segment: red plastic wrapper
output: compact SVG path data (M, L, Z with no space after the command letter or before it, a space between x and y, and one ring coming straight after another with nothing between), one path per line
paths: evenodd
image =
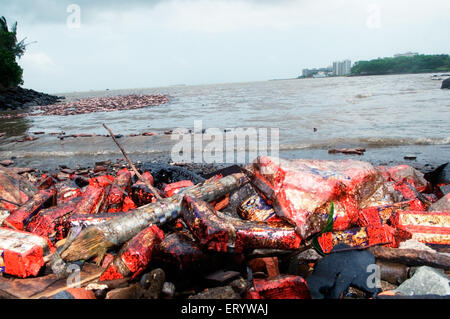
M0 272L24 278L37 275L44 264L43 257L49 253L49 245L46 239L36 235L6 228L0 228Z
M386 225L381 226L371 226L359 228L354 228L343 231L336 231L324 233L318 237L318 241L321 248L324 253L330 253L336 245L341 244L349 245L353 249L361 249L380 244L392 244L395 240L392 231L394 230Z
M164 233L155 225L153 225L140 232L123 246L115 258L105 270L99 280L101 281L125 278L131 274L133 279L140 274L147 266L151 260L154 247L160 243L164 238Z
M396 182L394 185L394 189L400 193L402 193L401 194L405 200L417 199L418 195L418 190L414 188L415 187L411 184L407 182ZM422 210L425 210L425 206L424 209Z
M255 258L251 260L248 262L248 266L251 268L252 272L263 272L267 273L268 278L270 278L275 277L280 275L278 258L276 257L265 257L263 258Z
M236 235L235 230L230 223L217 216L215 210L207 203L203 201L195 199L189 196L185 196L182 203L181 216L183 220L194 235L200 244L202 246L209 250L212 250L220 252L225 252L234 244Z
M109 253L107 253L104 257L102 262L101 263L101 267L105 269L109 266L109 264L113 261L115 256ZM96 259L100 257L96 257L94 260L94 262L98 262L97 261Z
M76 185L76 183L71 180L67 180L67 181L60 182L55 185L55 187L57 190L57 204L65 203L70 201L78 197L82 196L82 192L80 188Z
M86 189L82 196L82 197L75 210L75 213L80 214L97 214L104 200L105 194L105 188L89 185Z
M93 178L92 177L89 181L89 185L98 188L104 188L110 185L114 181L114 177L109 175L104 175Z
M123 201L122 211L125 212L127 212L136 208L137 208L136 204L134 202L131 197L132 196L126 196Z
M38 189L26 179L21 176L10 171L6 169L0 167L0 197L8 201L0 201L0 209L10 210L11 212L16 209L21 205L25 204L30 198L34 196Z
M179 191L185 188L194 186L193 182L189 180L183 180L177 182L166 185L163 190L165 194L166 197L170 197L174 194L181 192Z
M106 201L106 210L111 213L119 212L122 211L123 205L124 200L131 189L131 174L126 167L118 172L116 177L108 193Z
M247 249L257 249L261 248L274 249L299 249L301 242L301 238L295 231L295 227L283 222L267 224L269 223L245 221L216 212L212 206L203 201L194 199L185 195L182 205L181 215L183 220L201 245L207 249L219 252L232 252L239 253Z
M134 203L139 207L150 203L154 203L156 200L156 198L152 191L147 187L145 183L139 180L134 184L131 187L131 197ZM142 175L143 178L153 186L153 176L148 172L144 172Z
M414 211L400 211L396 213L394 222L396 227L400 229L405 230L412 233L412 238L425 244L440 245L446 246L450 245L450 212Z
M211 202L211 205L213 205L214 209L218 211L221 210L225 208L229 205L229 194L222 199L217 201Z
M51 189L49 190L41 190L31 198L31 199L14 211L5 219L4 224L12 228L19 230L23 230L32 217L36 215L41 209L54 205L56 202L56 189Z
M37 235L46 237L53 243L62 239L66 237L69 230L66 225L69 217L75 209L79 200L81 199L77 198L71 201L67 202L60 205L42 210L30 221L26 227L26 230Z
M332 201L335 208L335 214L334 229L339 230L346 229L357 222L359 210L368 206L373 206L385 197L384 180L378 171L369 163L352 160L333 161L315 160L286 160L270 157L260 156L248 170L253 173L252 182L264 196L271 201L278 216L285 217L296 224L297 230L302 238L306 238L322 230L325 225Z
M269 249L292 250L298 249L300 246L302 241L301 237L297 234L294 227L284 221L272 222L271 223L247 221L229 217L223 214L218 215L231 224L235 231L235 243L228 246L234 246L234 252L239 253L251 249Z
M428 182L424 177L424 174L420 172L412 167L408 165L399 165L391 167L385 166L378 166L377 169L383 176L387 181L393 181L397 183L401 184L406 182L410 184L420 192L426 191L430 186Z
M289 275L281 275L268 279L253 279L253 287L249 289L246 295L246 299L309 299L311 298L308 286L306 280L299 276Z
M53 177L45 174L44 173L36 183L37 187L39 190L43 190L48 189L55 184L55 181Z
M410 200L407 201L396 203L389 205L385 205L373 207L369 207L361 210L358 215L358 220L357 224L361 227L372 226L381 226L385 224L389 224L391 222L389 220L394 216L395 212L403 210L417 210L418 207L423 207L423 204L418 200Z

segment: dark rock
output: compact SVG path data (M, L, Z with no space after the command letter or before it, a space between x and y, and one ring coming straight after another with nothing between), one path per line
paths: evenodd
M372 283L369 277L375 273L368 271L368 266L375 264L375 258L371 252L366 250L358 251L357 250L332 252L336 250L346 249L345 245L340 244L335 247L331 253L319 261L315 267L313 274L308 277L307 281L310 292L313 299L337 299L344 295L350 286L354 287L367 293L374 297L381 289L374 287L369 287L367 283Z
M250 283L246 280L244 278L240 277L240 278L233 280L235 281L230 282L229 286L233 288L235 292L239 294L241 296L245 293L250 285Z
M365 299L365 292L361 290L357 289L353 287L349 287L348 292L344 295L344 299Z
M33 106L39 106L55 104L61 100L61 97L54 96L19 87L15 88L11 88L1 91L0 92L0 110L7 110L24 109Z
M297 275L301 276L305 278L311 274L313 269L308 265L311 263L317 263L323 256L319 255L315 249L312 248L307 250L293 256L288 262L288 273L293 275Z
M441 90L442 89L450 89L450 78L447 79L442 82Z
M191 180L195 184L201 183L206 179L188 170L181 167L176 166L172 166L168 164L160 163L142 163L141 171L147 171L151 173L155 181L158 182L154 184L157 188L161 188L161 184L164 183L169 184L184 180Z
M407 296L416 295L428 295L428 294L444 296L450 296L450 281L448 277L442 270L438 270L427 266L422 267L418 268L412 277L401 284L395 291Z
M437 168L433 171L425 174L424 177L426 180L435 185L440 184L450 184L450 167L449 163L445 163Z
M97 166L94 168L94 172L97 173L107 171L107 168L103 166L99 166L101 165Z
M208 179L215 176L220 174L224 177L233 174L238 173L242 173L242 169L240 166L236 165L234 165L220 169L208 174L203 175L204 178Z
M2 160L4 161L0 161L0 165L1 165L5 167L9 166L14 164L14 161L10 160Z
M428 209L428 211L440 212L444 212L445 211L450 212L450 194L446 194L445 196L440 199L436 202L431 205Z
M69 292L65 291L60 291L62 292L59 292L53 296L52 297L51 299L75 299Z
M404 156L404 159L407 160L416 160L417 158L417 156L413 155L408 155Z
M124 288L117 288L112 290L108 292L105 298L106 299L138 299L144 294L144 290L142 288L139 284L135 284Z
M162 291L166 276L164 270L158 268L153 270L149 273L144 274L141 278L140 283L143 288L147 290L143 296L147 299L158 299Z
M234 279L240 275L240 273L235 271L229 271L219 270L215 272L206 276L205 275L205 279L213 284L221 284L221 285L225 284L233 279Z

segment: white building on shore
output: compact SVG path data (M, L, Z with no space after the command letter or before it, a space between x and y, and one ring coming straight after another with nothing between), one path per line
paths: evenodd
M343 61L339 61L333 62L333 74L336 76L342 76L349 75L351 72L351 61L349 60L345 60Z

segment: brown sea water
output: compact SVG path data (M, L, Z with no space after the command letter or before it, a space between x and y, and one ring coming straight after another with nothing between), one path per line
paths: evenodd
M6 137L0 138L0 159L14 158L17 164L38 167L89 165L99 160L120 158L122 154L108 137L69 138L62 140L48 133L65 131L66 135L75 134L107 134L101 123L106 123L115 133L125 135L119 140L133 159L147 161L170 156L170 151L176 142L165 131L181 128L194 129L194 120L202 120L203 128L218 128L222 131L231 128L279 128L280 155L284 157L335 159L352 158L370 161L374 163L404 163L403 156L412 154L418 158L410 164L430 164L435 165L450 161L450 90L440 90L441 81L433 81L430 74L403 75L286 80L245 83L203 85L74 93L58 93L70 100L88 97L134 94L165 94L169 96L169 103L158 106L135 110L97 113L69 116L46 116L21 119L0 120L0 132L7 132ZM365 147L367 151L364 156L329 155L327 149L340 147ZM35 132L46 132L35 141L19 143L15 140ZM143 132L157 132L158 136L126 137L130 134L139 134Z

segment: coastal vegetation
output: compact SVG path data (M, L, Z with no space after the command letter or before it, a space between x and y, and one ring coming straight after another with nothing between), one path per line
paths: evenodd
M22 76L23 72L22 68L18 64L16 59L21 57L24 53L26 48L25 39L18 41L17 38L17 22L12 25L11 29L9 29L5 17L1 17L0 20L0 87L6 88L13 87L23 84Z
M368 61L360 61L355 63L351 70L351 75L381 75L392 74L415 73L442 72L450 71L450 56L445 54L438 55L424 55L404 56L380 58Z

